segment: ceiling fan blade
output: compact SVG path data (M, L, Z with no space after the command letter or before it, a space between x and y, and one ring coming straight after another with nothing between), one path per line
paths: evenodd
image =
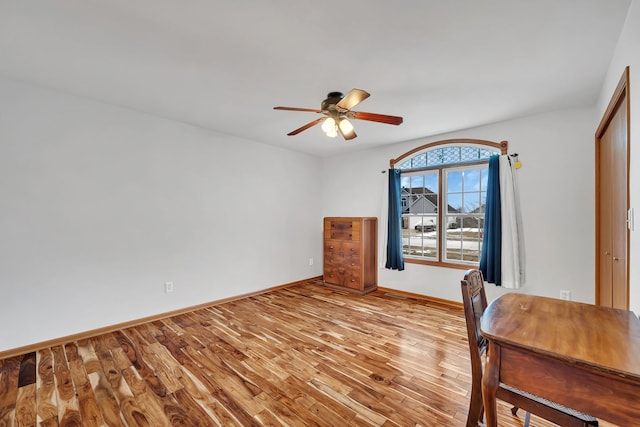
M343 97L336 105L337 107L349 110L370 96L370 94L363 90L354 88Z
M313 109L304 108L288 107L278 106L273 108L275 109L273 110L282 110L295 111L310 112L323 113L323 110Z
M296 135L321 122L326 118L322 117L315 120L306 124L299 128L287 134L289 136L291 136Z
M387 115L365 112L349 112L348 117L355 119L370 121L388 124L398 125L403 122L403 117Z

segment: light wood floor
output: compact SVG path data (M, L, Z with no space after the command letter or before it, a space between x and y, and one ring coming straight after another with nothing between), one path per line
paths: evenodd
M470 363L462 310L377 291L364 297L337 293L321 286L321 282L309 282L178 316L0 361L0 426L173 426L439 426L465 426L469 399ZM500 426L522 426L522 418L512 417L508 406L499 403ZM548 427L553 425L533 417L531 425Z

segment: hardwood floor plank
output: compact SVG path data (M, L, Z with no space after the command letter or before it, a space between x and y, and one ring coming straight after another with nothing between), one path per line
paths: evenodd
M466 425L471 378L464 317L461 307L379 291L360 296L337 292L314 280L189 312L0 361L0 427L24 425L55 426L221 426L225 427L298 426L454 427ZM524 414L514 418L509 405L498 402L498 416L501 427L522 427ZM532 427L554 427L550 423L533 416ZM601 427L616 427L604 422Z
M92 340L86 340L78 342L78 352L84 365L93 393L95 399L106 424L110 426L125 426L123 420L124 416L115 397L114 392L101 363L96 353L92 344Z
M32 352L22 356L20 362L20 367L18 383L18 388L25 386L33 384L36 382L36 352Z
M211 425L211 418L209 415L191 395L182 388L181 388L172 393L172 397L175 401L185 413L185 425L194 426L200 426L205 427Z
M227 399L219 385L215 384L208 374L204 370L203 365L196 362L183 351L189 345L181 337L174 333L174 328L164 328L158 324L160 333L159 337L160 341L183 368L183 374L180 379L186 390L200 405L208 414L214 424L226 426L242 425L226 405L214 397L215 395L223 396L223 401ZM199 342L195 344L198 350L203 348ZM178 343L173 343L174 339Z
M56 392L54 371L53 354L51 349L44 349L37 352L37 372L38 372L36 385L37 387L37 416L39 425L58 425L58 404Z
M0 361L1 365L0 366L0 425L13 425L15 413L16 402L18 395L18 388L21 356Z
M78 344L74 343L65 346L65 352L73 384L78 400L80 416L83 425L90 427L104 425L104 420L99 405L93 392L91 383L87 375L84 363L78 351ZM92 372L95 367L92 363L89 367Z
M137 375L128 378L134 380L136 376L141 378L145 388L142 392L146 391L146 387L150 388L152 392L161 397L165 396L167 392L166 388L155 374L143 357L143 348L145 343L133 327L128 329L119 331L114 334L119 344L120 349L129 360ZM120 362L124 365L127 361L121 360ZM133 381L134 385L139 385L137 382ZM119 357L122 354L118 352ZM130 387L133 385L129 383Z
M254 406L253 399L253 394L246 391L240 381L239 383L237 378L229 377L228 379L224 373L220 374L221 365L213 363L211 354L205 348L201 351L197 351L188 347L184 350L191 356L191 358L201 365L206 372L207 382L211 387L213 397L225 407L233 418L239 420L240 425L257 425L253 419L251 413L256 413L260 412L264 408ZM209 357L202 354L202 352L209 353ZM222 378L222 382L217 381ZM246 407L250 408L247 411Z
M137 421L152 426L170 427L172 424L170 419L165 413L164 406L160 397L148 389L143 392L135 396L137 407L140 408L140 412L135 412L132 414Z
M55 346L51 348L53 357L54 369L54 376L58 406L58 418L60 426L81 426L81 421L78 401L64 350L63 346Z
M36 391L36 384L34 383L20 387L18 390L18 394L16 399L15 418L15 422L17 426L36 426L37 418Z

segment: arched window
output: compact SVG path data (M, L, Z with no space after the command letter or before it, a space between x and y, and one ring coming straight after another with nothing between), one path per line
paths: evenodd
M402 235L404 257L406 262L433 264L461 268L468 268L479 263L483 235L489 156L496 154L507 154L507 141L497 142L471 139L457 139L433 142L414 149L390 161L390 167L401 170Z

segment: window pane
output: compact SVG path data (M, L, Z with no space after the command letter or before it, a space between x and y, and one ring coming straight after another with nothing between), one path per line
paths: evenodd
M416 256L434 260L437 260L438 249L437 224L437 214L425 215L417 215L409 214L403 216L403 253L410 256Z
M431 172L424 174L416 174L403 177L402 199L404 200L403 206L406 206L402 213L415 214L432 214L437 213L438 199L437 193L438 183L438 176L437 172Z
M463 255L463 259L464 261L476 263L480 261L483 230L483 219L479 217L474 218L474 226L467 229L465 238L467 247Z
M482 169L481 182L481 189L482 191L486 191L487 190L488 176L488 167L486 167Z
M433 193L436 194L438 193L438 175L435 173L431 173L427 175L425 175L425 185L428 190Z
M410 177L411 181L411 188L420 188L424 187L424 177L421 175L414 175Z
M414 256L434 260L438 260L438 216L437 212L438 200L437 190L438 186L438 170L425 173L415 173L403 177L405 186L402 197L404 201L403 206L403 253L408 256Z
M462 197L462 193L456 193L452 194L449 194L448 197L447 201L448 203L448 207L447 212L450 213L458 213L463 211Z
M427 165L426 157L426 153L422 153L417 155L412 158L411 167L414 168L419 168L426 167Z
M460 147L454 147L449 147L443 148L443 162L444 164L448 164L459 163L460 161Z
M434 166L443 164L443 151L440 147L440 149L434 149L427 152L427 162L428 166Z
M445 246L445 259L447 260L458 261L462 260L462 247L463 249L462 232L463 230L460 228L448 228L445 232L446 238L444 242Z
M411 161L412 163L411 157L395 167L398 169L405 170L411 168Z
M475 263L479 262L483 222L482 218L474 215L463 215L465 216L451 217L448 218L449 223L457 225L449 225L446 231L445 250L445 256L447 261L470 263ZM463 227L457 227L460 223Z
M476 192L463 192L464 213L480 213L480 193Z
M447 193L461 192L463 191L462 182L462 171L447 171Z
M479 156L482 159L489 159L490 156L497 153L494 151L493 151L485 149L480 149Z
M474 161L479 159L479 149L474 147L470 147L464 146L466 147L461 147L461 159L459 159L463 162L468 161Z
M453 216L448 216L447 223L447 229L450 230L454 230L458 229L462 227L462 221L461 217Z
M480 188L480 169L474 169L472 170L465 170L463 174L464 178L463 184L464 186L464 191L478 191Z

